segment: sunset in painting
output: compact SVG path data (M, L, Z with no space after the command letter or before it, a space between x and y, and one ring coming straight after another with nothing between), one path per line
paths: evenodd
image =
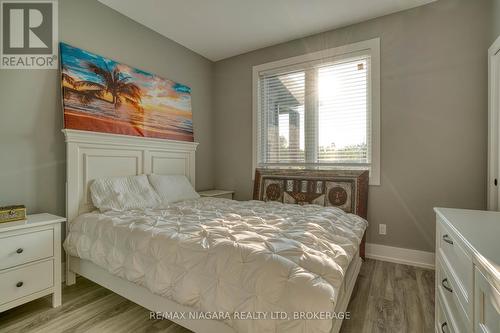
M193 141L193 133L191 103L191 91L189 87L157 76L71 46L61 42L61 72L65 128L101 132L188 141Z

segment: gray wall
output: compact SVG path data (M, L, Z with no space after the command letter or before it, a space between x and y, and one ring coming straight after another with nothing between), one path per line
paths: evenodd
M30 213L45 211L58 214L65 214L65 148L62 127L62 111L60 103L60 89L57 70L0 70L0 205L20 203L26 204ZM213 159L214 155L212 94L213 63L191 51L131 20L94 0L59 0L59 31L61 40L70 44L182 83L191 87L194 119L195 140L199 142L197 157L197 188L204 189L212 187L214 182Z
M432 4L328 32L266 48L217 62L215 66L215 166L217 187L236 190L236 199L250 199L252 191L252 66L327 48L377 37L381 39L381 186L370 186L368 242L428 251L434 251L435 220L432 208L438 206L484 209L486 204L487 96L487 51L489 44L490 6L488 1L453 0L440 0ZM377 233L379 223L387 224L388 235L382 237Z
M492 0L493 2L492 9L491 14L492 12L492 42L496 40L500 34L500 0Z

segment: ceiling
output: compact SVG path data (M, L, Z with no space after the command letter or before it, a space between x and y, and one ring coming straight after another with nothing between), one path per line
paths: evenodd
M102 3L209 59L215 61L268 46L344 26L433 2L433 0L264 0L98 0Z

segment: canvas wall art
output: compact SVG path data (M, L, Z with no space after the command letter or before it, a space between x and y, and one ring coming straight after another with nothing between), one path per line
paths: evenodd
M60 46L61 56L61 75L63 95L64 121L64 128L91 131L187 141L193 141L193 129L191 105L191 89L184 85L162 78L158 76L69 45L61 42Z

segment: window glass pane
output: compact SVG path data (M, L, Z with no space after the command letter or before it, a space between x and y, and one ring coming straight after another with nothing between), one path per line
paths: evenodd
M304 72L295 72L291 73L262 77L260 82L261 108L261 127L258 140L261 142L259 158L261 163L304 163L304 113L305 77Z
M318 158L319 162L336 163L369 163L369 145L368 138L370 138L368 116L368 70L369 62L368 58L359 60L324 66L317 69L318 77Z

